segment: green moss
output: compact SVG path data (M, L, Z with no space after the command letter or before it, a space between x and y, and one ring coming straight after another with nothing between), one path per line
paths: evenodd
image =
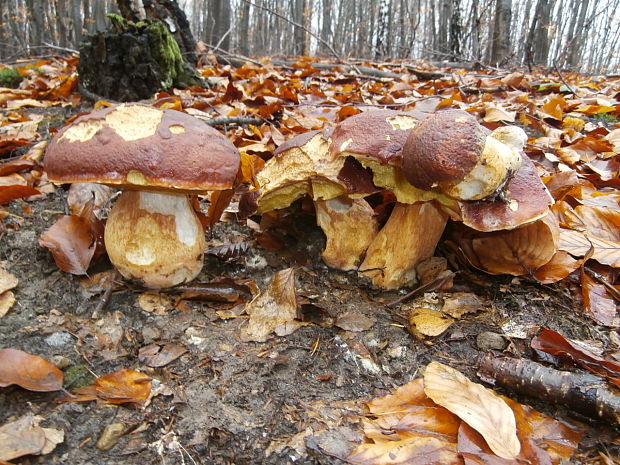
M74 389L90 385L94 382L95 378L88 370L85 365L74 365L64 371L64 387L67 389Z
M620 122L620 119L610 113L600 113L598 114L592 115L592 119L596 121L599 121L607 125L613 125L619 122Z
M24 77L20 75L18 71L14 68L8 67L0 70L0 87L17 88L23 79Z

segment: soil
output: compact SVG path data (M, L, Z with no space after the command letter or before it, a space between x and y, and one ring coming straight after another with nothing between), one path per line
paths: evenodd
M208 301L191 301L179 308L168 307L156 312L145 311L137 301L144 290L131 283L119 284L105 307L94 315L102 294L86 294L83 278L59 271L48 250L39 246L36 238L66 211L66 190L59 188L44 200L11 202L7 209L15 216L6 217L0 237L0 259L7 270L19 278L14 308L0 320L0 346L20 349L55 362L65 371L67 390L89 383L97 377L126 367L150 374L159 393L145 407L115 406L94 401L57 403L66 393L34 393L14 386L0 389L0 426L29 412L44 417L43 426L64 430L65 440L47 456L17 459L14 463L105 464L197 463L202 464L338 464L362 439L363 402L388 393L412 379L432 360L447 363L476 381L477 360L486 352L480 333L509 344L506 350L531 358L529 340L540 327L552 328L577 339L601 339L605 337L581 312L571 292L570 281L544 287L523 279L474 273L474 281L459 274L454 290L472 292L486 300L485 310L463 316L442 335L425 341L414 338L401 323L411 302L390 311L385 304L406 292L379 292L351 274L328 269L318 258L325 239L307 214L299 213L293 220L298 240L289 237L285 249L270 251L259 245L253 230L230 214L208 234L208 247L244 241L248 249L231 260L208 254L199 282L225 278L254 280L264 290L276 271L295 265L300 309L307 324L286 337L274 336L264 343L244 342L239 337L247 318L222 318L232 305ZM577 417L586 424L587 433L572 463L587 463L601 450L610 451L613 432L603 425ZM178 343L187 348L187 353L161 368L152 368L139 361L138 349L152 343ZM558 419L573 422L577 419L563 408L496 390ZM121 423L124 432L119 438L97 445L107 425ZM92 275L112 268L104 259L92 271ZM452 291L425 296L431 299L448 298Z

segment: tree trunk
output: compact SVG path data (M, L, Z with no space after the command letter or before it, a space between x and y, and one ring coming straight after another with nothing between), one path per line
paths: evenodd
M490 62L497 65L506 63L509 57L511 48L509 31L510 30L512 11L512 0L497 0L496 5L494 23Z
M249 41L250 29L249 18L250 20L250 4L246 2L242 2L240 10L239 27L239 50L242 55L248 56L250 53Z

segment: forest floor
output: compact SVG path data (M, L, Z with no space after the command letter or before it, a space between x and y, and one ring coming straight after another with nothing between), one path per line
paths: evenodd
M222 303L221 298L182 299L177 289L150 294L134 284L119 280L105 306L101 305L105 288L94 281L111 275L111 264L103 257L89 271L89 276L76 276L59 270L48 250L39 246L38 237L67 211L67 187L57 187L38 200L15 199L6 205L0 233L0 266L20 280L14 290L15 304L0 320L0 348L14 348L46 358L64 371L66 392L33 392L14 385L0 389L0 427L29 413L43 418L42 426L64 431L64 440L46 455L17 458L10 463L107 464L332 464L347 463L347 456L364 441L363 421L368 414L364 403L388 394L417 377L432 360L449 365L476 382L479 361L488 351L506 352L530 359L537 358L530 346L531 338L544 328L554 330L574 340L597 341L604 347L614 348L611 329L599 325L583 312L583 303L574 290L581 284L577 273L553 284L542 284L525 277L488 274L472 269L457 273L452 289L419 295L396 306L386 305L411 289L389 292L378 290L355 274L329 269L319 258L326 241L312 214L300 208L290 214L280 247L264 247L253 223L235 217L236 200L207 236L207 251L231 244L242 244L244 248L208 254L197 283L223 283L233 289L266 289L278 270L294 268L300 327L286 336L271 335L266 342L245 341L240 337L249 318L241 312L249 296ZM620 456L617 430L574 413L568 409L487 385L497 392L531 406L550 417L584 431L584 435L572 458L564 463L605 465ZM140 371L153 379L152 395L144 405L115 405L103 401L59 402L74 388L91 384L98 377L126 368ZM436 337L414 337L405 324L413 308L474 295L479 299L474 310L456 319L448 329ZM28 109L43 117L36 139L45 140L72 115L92 109L91 103ZM144 357L144 347L158 345L163 354L182 348L169 362L155 363ZM26 147L13 151L14 156L27 152ZM116 427L119 434L107 434Z

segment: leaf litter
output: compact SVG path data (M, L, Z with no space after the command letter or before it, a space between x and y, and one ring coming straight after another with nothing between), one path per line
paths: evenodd
M525 128L529 136L526 150L557 202L552 209L558 226L548 220L497 237L463 235L456 247L440 249L450 266L442 271L455 276L430 279L440 300L447 302L455 289L483 293L492 288L493 306L483 313L463 302L438 311L458 320L439 334L425 337L426 346L413 348L423 357L443 357L445 345L477 333L480 322L500 332L504 319L518 318L519 311L533 312L532 328L551 321L561 330L566 320L559 323L552 315L568 304L574 313L580 302L596 324L612 330L616 326L614 291L617 281L618 141L617 78L604 82L573 74L563 76L578 94L564 93L556 77L537 72L496 76L497 72L485 69L486 79L467 72L457 75L443 72L432 83L419 81L398 62L371 65L403 73L400 78L369 82L362 77L343 76L336 70L318 71L310 58L297 61L294 68L304 74L304 87L290 70L266 60L259 66L248 64L239 68L214 65L208 70L215 78L213 88L199 91L191 89L155 96L171 108L213 116L261 115L265 122L250 128L227 126L227 135L246 155L242 182L252 186L253 174L283 141L308 130L325 128L372 107L398 103L403 109L430 110L453 107L467 109L490 127L513 120ZM96 323L70 314L83 307L67 296L46 301L48 297L71 288L60 274L36 275L45 285L30 291L22 284L34 275L23 266L11 262L10 269L22 282L10 291L35 320L19 325L19 333L6 332L8 341L23 348L22 337L30 340L63 328L79 336L75 348L83 358L99 363L134 363L140 347L147 347L142 358L163 353L160 364L181 350L173 340L189 328L203 331L202 344L190 347L191 370L202 376L200 385L246 399L256 389L264 402L264 390L259 377L247 383L244 372L260 369L237 366L235 377L228 377L226 369L248 350L227 338L233 335L263 340L268 356L258 351L259 359L278 361L283 357L296 367L294 394L299 394L299 373L313 372L314 380L301 382L312 393L345 389L371 396L372 371L397 384L392 375L420 368L408 363L407 343L399 342L401 319L385 328L385 301L373 293L354 301L375 324L348 322L345 327L362 331L341 333L347 340L344 345L357 362L351 367L337 358L341 345L331 332L342 331L331 323L288 333L299 325L294 283L276 291L266 288L254 309L248 304L247 319L240 308L248 294L214 312L197 297L198 306L181 311L176 297L159 312L142 312L135 307L135 295L122 283L115 284L113 302L127 302L118 315ZM53 110L79 102L80 96L74 93L76 60L57 59L45 64L59 73L46 84L53 92L42 93L32 88L0 93L0 102L11 112L2 114L0 148L15 159L0 164L8 185L0 186L0 234L6 234L12 251L32 250L20 242L19 233L33 232L29 224L32 209L44 218L35 231L45 230L56 216L42 211L62 211L65 206L48 196L55 191L37 162L42 156L40 136L33 127L32 105ZM313 257L321 254L310 238L289 223L299 216L282 214L269 233L254 236L231 227L236 203L223 198L214 200L211 219L221 216L223 222L213 226L238 237L221 236L222 248L206 250L217 267L204 270L209 283L224 269L236 280L244 264L251 265L261 284L274 277L274 270L292 266L302 255L293 247L307 247ZM433 446L442 463L497 463L484 438L462 422L425 438L412 440L408 451ZM366 286L332 270L329 274L306 260L298 285L303 291L314 282L328 283L328 293L311 300L333 321L345 313L351 295ZM557 424L543 421L523 438L520 416L532 417L505 400L515 414L522 451L532 463L548 452L552 464L571 455L578 439L558 426L565 448L560 455L554 451L559 447L540 432ZM321 436L313 440L304 425L303 405L293 397L288 401L298 408L285 409L289 434L298 451L338 450L339 440ZM78 245L68 235L55 237L63 265L84 274L93 264L88 257L97 240L96 228L87 217L88 233ZM296 341L313 362L299 362L275 349L284 341ZM493 287L476 287L491 281L474 270L512 274L521 279ZM226 431L234 425L214 422L200 426L219 441L234 443ZM536 300L541 288L527 287L529 280L554 286L548 302ZM11 329L22 312L9 311L0 322ZM226 385L222 388L212 385L205 373L216 373ZM274 303L286 311L283 323L268 308ZM344 283L353 283L341 298L332 292ZM377 430L377 438L396 437L392 431ZM465 360L473 360L470 352L454 349ZM526 350L515 339L510 350ZM37 264L44 270L50 265L37 256ZM99 293L104 286L93 283L89 289ZM513 87L509 93L498 89L501 83ZM541 453L535 446L542 441L546 444ZM225 396L219 400L232 412ZM192 381L184 381L192 391L196 396ZM201 433L192 427L195 442ZM596 268L598 278L585 269ZM348 378L362 380L348 385ZM343 439L354 437L341 431ZM316 431L331 433L315 425ZM219 319L226 313L234 318ZM278 453L288 453L284 445ZM137 322L146 318L150 325Z

